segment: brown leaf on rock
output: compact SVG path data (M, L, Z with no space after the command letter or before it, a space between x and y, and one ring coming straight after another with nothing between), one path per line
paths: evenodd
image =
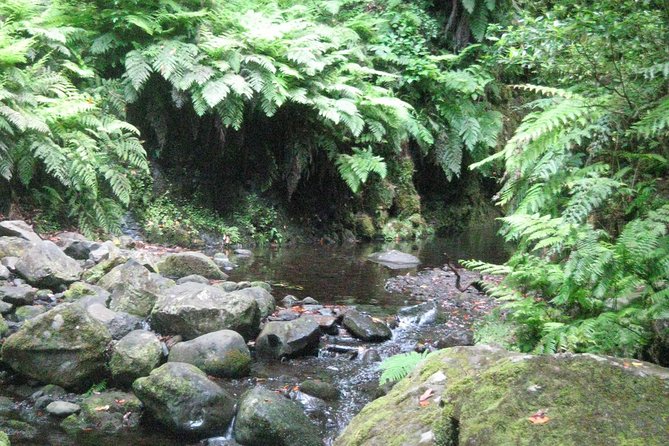
M419 399L419 403L421 403L425 402L431 397L434 395L434 391L432 388L428 388L420 397Z
M551 420L550 419L546 414L546 410L542 409L540 409L528 418L528 421L533 424L538 425L542 425L547 423Z

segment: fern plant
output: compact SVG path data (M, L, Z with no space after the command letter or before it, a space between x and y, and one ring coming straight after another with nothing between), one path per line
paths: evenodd
M408 375L418 364L420 362L429 356L430 352L426 350L425 352L419 353L414 351L391 356L380 363L380 367L382 373L379 379L380 384L390 383L399 381Z

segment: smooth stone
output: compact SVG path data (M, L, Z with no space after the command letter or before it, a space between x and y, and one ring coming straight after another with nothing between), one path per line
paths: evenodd
M367 258L373 262L378 263L391 269L399 269L412 268L421 263L418 258L410 254L395 250L389 250L391 251L378 252L370 254Z
M211 258L199 252L184 252L165 255L157 266L161 274L173 278L177 279L195 274L200 275L208 279L221 280L225 280L228 276L220 270Z
M209 284L209 280L201 275L193 274L181 278L176 281L177 286L178 285L189 282L195 282L205 284Z
M56 416L62 417L71 415L80 411L81 407L77 404L65 401L53 401L47 405L45 410L50 414Z
M236 378L248 375L250 371L251 355L243 337L237 332L230 330L221 330L200 336L192 340L175 344L170 351L168 361L187 363L194 365L209 375L227 378Z
M19 322L26 321L46 312L47 311L45 307L41 305L26 305L28 306L23 306L16 309L15 314L15 320Z
M392 336L392 332L384 322L376 320L370 316L361 313L354 309L351 309L345 313L342 323L345 328L355 337L369 342L381 342L390 339Z
M109 363L109 369L113 379L117 382L125 385L129 385L137 378L150 375L148 374L159 365L162 358L162 347L160 341L154 333L144 330L134 330L129 333L118 341L114 346L112 354Z
M9 269L5 266L1 264L0 265L0 280L8 280L10 277L11 273Z
M256 353L260 358L271 359L279 359L285 357L292 357L317 354L321 333L318 323L309 317L302 317L293 321L272 321L267 323L263 328L256 341Z

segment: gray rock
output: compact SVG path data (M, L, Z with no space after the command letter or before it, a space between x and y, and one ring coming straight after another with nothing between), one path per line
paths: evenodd
M470 346L474 345L473 331L465 329L460 330L452 331L442 338L438 339L434 345L439 349L448 348L458 346Z
M232 292L231 295L240 296L248 296L253 298L257 302L260 312L261 319L263 319L272 313L276 306L276 302L274 298L265 288L259 287L249 287L244 289Z
M240 249L235 249L234 252L237 256L242 257L249 257L253 256L253 252L251 250L239 248Z
M319 302L315 299L311 297L307 297L302 300L302 304L305 305L319 305Z
M309 317L313 319L319 325L321 332L326 333L332 335L337 335L339 330L338 326L336 324L337 318L333 316L317 315L309 315Z
M8 257L3 257L0 263L5 267L11 272L14 272L16 269L16 265L19 261L19 257L7 256ZM2 240L1 238L0 241Z
M262 281L252 281L250 284L251 287L259 287L265 289L266 291L271 293L272 289L271 285L269 283Z
M111 294L109 308L115 311L121 311L142 317L148 316L159 296L167 289L173 286L174 282L155 273L151 273L148 269L133 260L129 260L128 262L113 269L99 281L98 285L108 290Z
M224 280L229 276L222 272L212 259L202 253L194 252L184 252L180 253L170 254L164 257L157 265L160 273L168 277L174 278L178 279L190 275L197 274L209 279Z
M396 250L389 250L391 251L377 252L369 255L368 260L378 263L391 269L402 269L415 267L421 262L418 258L410 254L401 252Z
M295 296L291 295L287 295L281 300L281 304L285 307L288 308L293 306L300 301Z
M37 391L33 393L30 397L35 403L34 405L36 409L42 410L46 408L46 406L52 402L64 397L67 393L67 391L61 387L56 385L51 384L47 384Z
M305 380L299 386L301 391L305 393L316 397L326 401L330 401L338 399L339 395L339 392L335 385L331 383L315 379L311 380Z
M88 258L94 262L97 263L115 258L120 256L120 250L110 241L106 241L97 247L90 250Z
M71 257L78 260L87 260L91 258L91 252L97 252L102 246L101 244L87 240L73 240L64 250L64 252ZM93 262L98 263L94 260L97 256L93 255L93 259L91 259Z
M212 381L208 379L204 372L190 364L174 362L168 362L157 369L153 370L149 376L137 379L133 384L133 389L135 393L144 404L146 409L159 421L165 425L179 431L194 433L199 435L224 432L234 415L235 402L229 394Z
M180 334L186 339L192 339L201 335L219 330L228 329L236 331L249 340L257 333L259 328L260 314L256 300L250 296L231 293L227 294L217 287L190 282L170 288L157 300L151 315L151 324L154 329L163 334Z
M381 362L381 359L380 355L376 350L372 349L366 349L362 355L361 359L363 363L370 363Z
M49 288L71 283L79 280L82 273L82 269L77 261L64 254L53 242L47 241L42 241L25 251L16 265L16 270L29 284L37 286L43 286Z
M230 378L244 377L250 372L251 356L248 348L242 336L231 330L221 330L200 336L192 340L175 344L170 351L168 361L187 363L194 365L209 375Z
M0 280L8 280L11 274L11 273L7 267L1 264L0 265Z
M102 302L106 302L109 298L110 294L108 291L101 287L83 282L76 282L71 284L67 291L63 292L63 300L67 302L75 302L86 297L99 297Z
M80 404L82 410L76 415L70 415L61 422L61 427L70 435L77 436L83 433L103 437L115 435L136 429L139 425L143 406L139 399L131 393L115 391L107 391L96 393L83 399Z
M12 311L14 307L12 304L7 303L3 301L0 301L0 314L5 315L12 312Z
M62 417L71 415L80 411L81 407L78 405L70 402L64 401L53 401L46 406L46 411L50 414L56 416Z
M18 306L23 305L29 305L33 303L36 293L38 290L28 285L22 285L18 286L4 286L0 287L0 299L4 301Z
M26 222L19 220L8 220L0 222L0 236L17 237L33 242L41 242L42 240Z
M298 404L274 392L260 387L257 387L248 391L242 396L234 425L234 434L237 441L247 446L322 446L323 442L320 437L317 426L312 423L302 410Z
M112 377L115 381L126 385L130 384L139 377L148 376L151 371L159 365L162 357L162 349L160 341L154 333L144 330L134 330L129 333L120 340L114 347L109 363L109 367Z
M106 327L88 315L85 309L75 304L62 304L53 309L25 322L19 331L8 337L2 347L2 359L19 373L33 379L62 386L68 388L85 386L93 378L104 369L104 356L107 345L112 339Z
M302 317L293 321L273 321L266 323L256 341L256 352L259 357L269 359L278 359L284 357L293 357L313 354L317 354L321 334L319 324L309 317Z
M209 284L209 280L206 278L202 276L196 274L192 274L181 278L176 281L177 286L178 285L189 282L193 282L205 284Z
M237 290L238 286L236 282L229 281L225 281L225 282L218 284L217 286L226 292L232 292Z
M343 326L355 337L369 342L381 342L390 339L392 336L392 332L385 323L363 314L352 308L351 310L347 311L342 322Z
M28 306L23 306L16 309L15 314L15 320L19 322L26 321L46 312L46 308L41 305L26 305Z
M113 339L120 339L122 338L132 331L142 327L144 320L137 316L122 312L115 312L105 307L103 303L96 302L86 307L89 315L103 324L108 328Z
M0 258L14 257L19 258L29 249L37 244L37 242L31 242L27 240L17 237L0 237ZM6 266L9 266L5 263L2 263ZM10 270L13 268L9 268Z

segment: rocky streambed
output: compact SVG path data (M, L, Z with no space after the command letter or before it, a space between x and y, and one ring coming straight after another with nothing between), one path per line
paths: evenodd
M113 444L294 445L329 444L365 404L386 392L378 386L378 363L382 358L404 351L472 344L471 324L479 315L487 313L494 303L474 290L456 291L453 272L441 268L429 269L413 276L397 276L386 284L387 291L397 293L408 305L396 312L367 312L373 308L287 295L265 281L229 281L227 273L236 263L223 253L185 252L144 245L126 237L115 242L90 241L75 233L62 233L50 240L43 240L21 221L0 221L0 303L2 342L2 369L0 376L0 427L15 444ZM253 254L241 249L237 263Z

